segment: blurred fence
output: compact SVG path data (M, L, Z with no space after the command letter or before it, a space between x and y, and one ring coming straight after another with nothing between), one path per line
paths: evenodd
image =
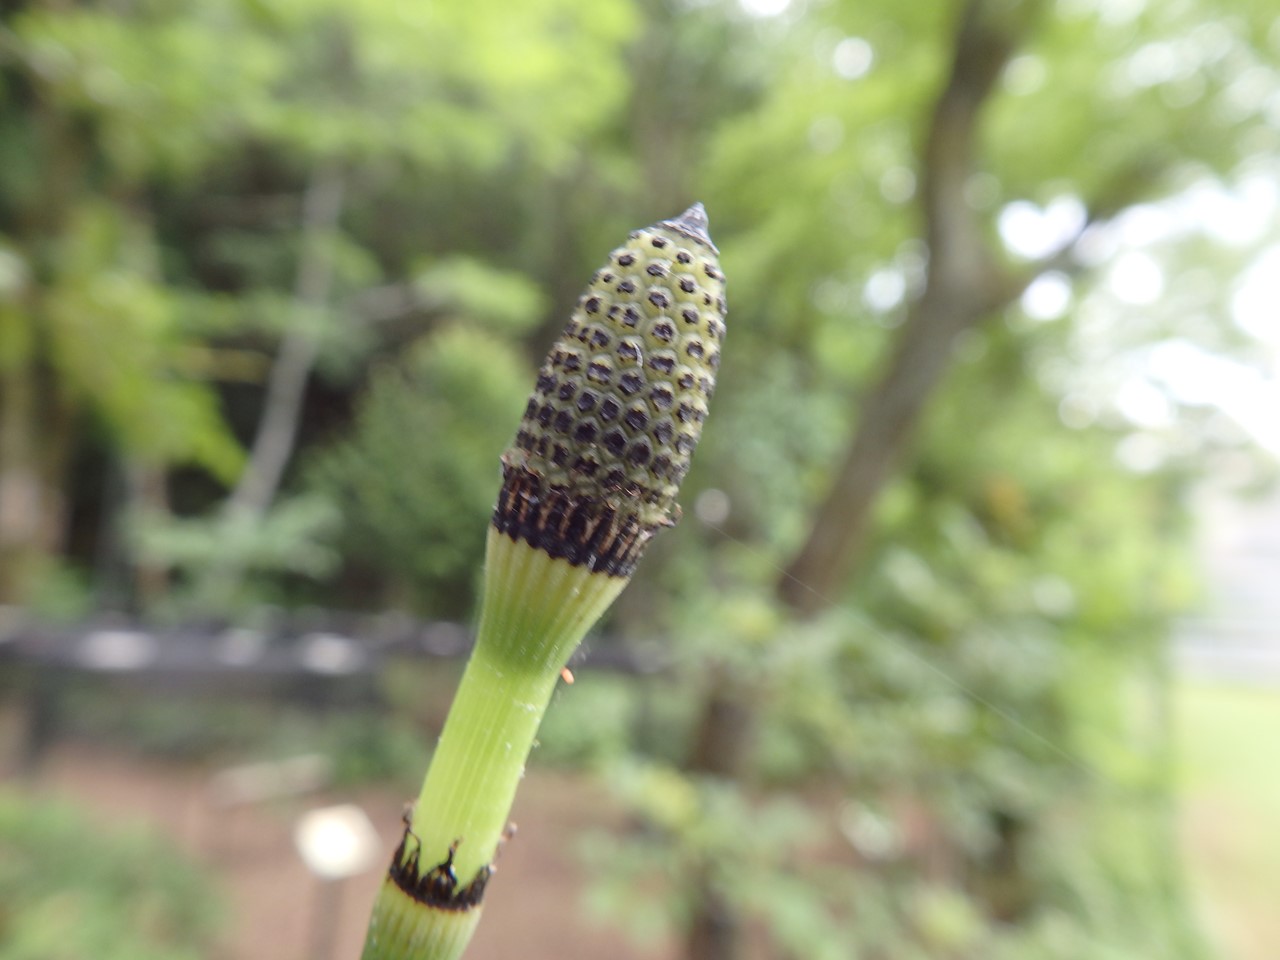
M159 627L116 616L71 626L35 623L16 610L0 607L0 672L23 697L26 718L21 765L33 766L58 733L63 695L76 681L97 681L151 695L260 699L318 710L383 706L381 677L398 663L419 660L457 660L469 654L473 640L468 628L450 621L420 622L398 614L361 617L317 609L271 618L266 626L206 623ZM573 664L632 674L659 673L668 661L660 645L627 644L597 637L580 650Z

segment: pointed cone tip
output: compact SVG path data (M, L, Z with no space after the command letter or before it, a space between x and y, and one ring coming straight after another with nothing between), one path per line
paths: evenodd
M663 221L663 224L715 250L715 245L711 241L708 230L709 225L706 210L701 202L696 202L679 216L670 220Z

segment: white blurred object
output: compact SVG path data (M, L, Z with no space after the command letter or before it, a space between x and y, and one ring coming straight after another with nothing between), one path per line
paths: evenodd
M335 634L318 632L305 635L299 642L300 656L303 667L315 673L329 675L353 674L365 664L365 653L359 643L352 639Z
M77 653L77 660L80 665L93 669L107 671L127 671L141 669L153 661L159 652L156 638L150 634L139 631L118 629L100 629L88 633L80 643Z
M382 847L381 839L366 813L358 805L344 804L311 810L302 816L294 830L295 845L305 864L312 873L325 880L339 880L355 876L371 868L378 861Z
M722 490L712 488L706 490L699 494L694 503L694 512L698 519L709 525L718 526L727 521L731 511L731 504L729 496Z

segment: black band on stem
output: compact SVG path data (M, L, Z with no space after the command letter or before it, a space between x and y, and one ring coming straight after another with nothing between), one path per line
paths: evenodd
M451 845L445 861L432 867L424 873L420 873L420 844L406 824L405 832L394 853L388 875L398 888L415 901L436 909L463 912L479 906L482 902L486 886L493 872L492 866L486 865L465 885L460 886L452 864L458 843Z
M583 565L592 571L620 577L630 577L645 547L658 528L643 525L634 513L624 513L614 504L605 499L579 495L555 488L547 489L543 479L522 467L504 467L504 480L492 518L493 526L500 532L575 566Z

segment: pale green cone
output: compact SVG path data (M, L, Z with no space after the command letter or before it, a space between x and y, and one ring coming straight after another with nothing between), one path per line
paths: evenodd
M689 466L714 387L724 329L724 283L717 252L707 236L705 212L698 203L679 218L634 232L594 276L562 334L545 359L514 444L503 456L505 482L493 522L498 529L574 562L611 574L629 575L644 546L656 530L677 520L676 491Z

